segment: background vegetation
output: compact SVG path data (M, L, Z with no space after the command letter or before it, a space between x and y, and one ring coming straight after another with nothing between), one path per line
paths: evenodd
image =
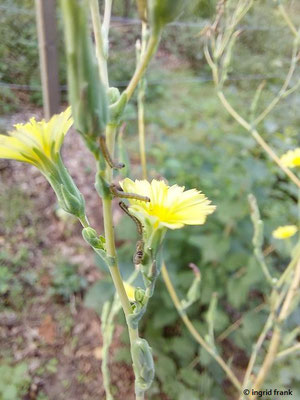
M251 347L267 316L263 306L266 283L253 255L252 242L252 228L247 197L250 192L256 195L265 225L265 251L274 270L281 270L290 252L289 245L273 239L270 232L279 225L298 223L297 191L255 143L226 113L219 104L203 54L202 40L199 34L206 21L214 15L213 1L201 0L195 12L186 13L178 25L166 28L158 57L149 70L146 102L147 146L150 170L153 176L164 176L170 183L199 188L217 205L217 211L204 227L193 227L169 233L165 249L167 266L179 294L184 298L193 278L189 263L193 262L200 268L202 280L198 303L190 307L189 314L200 332L205 336L205 324L211 293L218 293L218 307L214 323L217 343L221 351L230 356L235 370L240 375L246 366ZM52 347L61 339L64 351L78 352L77 316L72 307L80 313L83 301L100 313L102 304L112 293L98 259L99 270L92 268L92 262L83 268L84 257L76 260L74 254L88 251L79 239L71 240L78 233L72 221L58 214L53 218L48 215L54 211L49 198L42 200L51 208L46 217L35 210L40 198L38 177L33 175L33 188L29 193L11 162L0 164L0 285L1 345L8 328L10 335L0 363L0 394L4 400L22 398L32 390L38 399L57 399L48 387L53 381L72 398L71 383L75 382L88 399L98 398L91 386L97 371L96 361L85 374L74 358L76 372L64 371L64 378L60 379L63 360ZM156 364L157 378L150 395L151 399L190 400L199 399L199 393L213 400L224 399L224 390L230 398L230 387L219 367L193 341L183 326L163 284L160 281L142 330L153 348ZM274 1L265 0L258 3L243 23L241 35L234 52L227 90L233 103L242 111L249 108L250 99L261 81L266 81L260 108L277 93L287 72L292 49L292 36L274 10ZM41 104L38 58L33 0L4 0L1 7L0 22L0 95L1 124L4 130L17 117L6 114L31 109ZM296 92L278 106L260 128L264 137L279 155L299 144L299 116L300 94ZM117 20L111 30L111 78L121 89L135 66L135 41L139 34L139 26L131 21ZM33 365L36 356L22 351L29 345L23 330L27 313L40 302L52 305L43 343L35 345L42 361ZM300 397L299 358L292 356L272 372L266 387L287 386L293 388L295 398ZM125 134L130 148L132 177L139 177L136 114L135 107L127 109ZM117 227L120 258L125 277L131 267L131 222L125 218ZM114 16L135 19L134 2L115 1ZM114 363L129 362L127 348L121 349L127 339L117 328L116 345L119 350L114 352ZM299 27L300 10L295 1L286 1L290 13ZM287 321L291 332L299 326L300 315L297 309ZM45 217L57 234L47 240ZM221 334L237 320L239 327L227 336ZM61 85L65 84L64 58L61 54ZM49 339L50 327L54 322L59 334ZM67 227L65 234L59 236L57 224ZM53 252L52 246L58 240L64 243ZM85 174L89 178L92 166L86 165ZM65 251L64 246L74 248L73 255ZM17 342L12 350L7 344ZM283 345L288 343L289 338L284 338Z

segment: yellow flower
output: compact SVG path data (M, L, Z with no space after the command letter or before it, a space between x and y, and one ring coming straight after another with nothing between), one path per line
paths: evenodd
M281 156L280 160L285 166L291 168L300 167L300 148L296 148L296 149L288 151L288 152Z
M45 120L37 121L32 117L29 122L24 124L16 124L13 131L9 132L9 136L4 135L0 135L0 158L13 159L32 164L39 168L42 172L46 173L49 168L49 164L56 162L64 137L73 123L71 115L71 107L68 107L65 111L58 115L54 115L47 123Z
M177 185L167 186L164 181L154 180L150 183L145 180L135 180L135 182L127 178L124 181L120 182L122 189L126 192L134 193L145 196L150 197L150 202L145 202L131 198L129 199L130 205L130 210L144 216L153 218L154 227L156 228L160 225L172 229L176 229L181 228L185 225L200 225L205 223L207 215L211 214L215 210L215 206L211 205L209 201L204 194L195 189L184 191L185 188Z
M296 233L298 229L297 226L293 225L288 225L284 226L281 226L274 230L272 234L274 238L279 239L286 239L291 237Z
M126 282L123 282L126 293L128 298L130 302L134 302L135 300L135 287L134 287Z

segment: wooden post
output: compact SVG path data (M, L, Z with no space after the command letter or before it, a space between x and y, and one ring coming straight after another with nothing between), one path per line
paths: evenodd
M58 73L57 37L56 22L56 0L36 0L37 28L38 34L39 50L41 77L43 94L44 116L47 121L51 116L59 111L60 105L60 93Z

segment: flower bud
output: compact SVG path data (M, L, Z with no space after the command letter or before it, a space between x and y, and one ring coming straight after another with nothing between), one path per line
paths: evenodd
M62 183L61 186L61 195L58 200L60 205L62 209L68 213L80 218L84 217L85 213L85 206L83 197L80 192L79 195L72 194Z
M145 290L144 290L140 288L136 288L135 290L134 297L136 302L143 303L143 301L145 297Z
M159 34L162 29L163 29L165 25L171 22L178 17L182 10L185 5L186 5L187 1L183 0L149 0L148 3L150 21L154 34Z
M105 241L104 237L98 235L95 229L91 228L92 227L87 227L82 230L82 235L84 239L89 245L95 249L99 249L104 250L104 245Z
M70 214L74 215L80 219L85 218L85 202L83 197L63 163L63 161L58 153L56 161L56 164L52 166L51 173L45 175L48 180L56 194L60 207L65 211Z
M114 87L110 87L107 91L107 96L109 105L111 105L116 102L120 99L120 92L118 88Z
M125 91L121 94L123 95L120 95L118 100L109 106L110 116L110 123L118 125L120 122L125 108L127 104L127 100L128 100L126 92Z
M144 339L138 338L134 343L132 347L132 351L133 367L135 372L136 380L135 384L138 391L142 393L150 388L154 378L154 365L151 347L149 346L148 342Z
M69 100L72 107L72 113L76 129L83 135L89 147L93 150L93 144L96 138L102 134L108 121L108 110L107 99L104 87L100 79L98 67L93 49L90 33L88 29L86 8L81 0L61 0L63 16L65 35L67 62Z

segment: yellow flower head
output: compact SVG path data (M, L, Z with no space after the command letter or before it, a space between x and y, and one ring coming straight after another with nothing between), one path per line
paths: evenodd
M291 168L300 167L300 148L295 148L297 149L291 150L289 151L282 156L280 160L285 166Z
M60 150L64 137L73 123L71 115L71 106L65 110L65 111L58 115L54 115L47 123L45 120L37 121L32 117L29 122L24 124L16 124L13 131L9 132L9 136L4 135L0 135L0 158L12 159L33 164L43 172L47 172L48 168L47 169L48 162L56 162L57 156Z
M134 302L135 300L135 287L134 287L126 282L123 282L126 293L128 298L130 302Z
M185 188L177 185L167 186L164 181L154 180L150 183L145 180L135 180L135 182L127 178L120 183L122 188L126 192L134 193L151 198L149 202L145 202L131 198L129 199L130 205L130 210L144 216L149 217L154 219L154 224L155 228L160 225L172 229L177 229L181 228L185 225L200 225L205 223L207 215L211 214L215 210L215 206L211 205L209 201L204 194L195 189L184 191Z
M281 226L274 230L272 234L274 238L279 239L287 239L291 237L296 233L298 229L297 226L293 225L288 225L284 226Z

